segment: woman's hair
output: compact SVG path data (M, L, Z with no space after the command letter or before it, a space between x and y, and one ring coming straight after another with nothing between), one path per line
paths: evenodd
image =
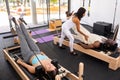
M106 52L107 51L115 51L117 48L118 44L114 41L111 39L109 39L104 42L106 43L101 43L100 48L101 50Z
M106 40L106 45L107 49L111 51L115 51L116 50L118 45L114 40L110 39Z
M51 63L56 67L56 69L52 71L47 71L47 73L52 80L55 80L55 77L58 73L58 63L57 59L52 59Z
M57 75L56 69L55 71L48 71L47 73L49 77L51 80L55 80L55 76Z
M80 21L81 19L83 16L83 15L86 11L86 9L82 7L81 6L75 14L75 16L77 16Z
M67 10L65 13L67 17L71 16L73 12L69 13Z

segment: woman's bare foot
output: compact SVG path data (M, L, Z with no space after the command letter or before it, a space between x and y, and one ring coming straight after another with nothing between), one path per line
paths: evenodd
M22 23L21 20L18 19L18 23L21 24Z
M19 58L16 62L19 64L23 63L24 62L20 59Z

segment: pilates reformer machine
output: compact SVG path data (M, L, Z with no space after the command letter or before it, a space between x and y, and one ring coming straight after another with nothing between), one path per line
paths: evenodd
M15 54L19 56L21 59L22 57L20 53L20 46L13 46L15 47L11 47L3 49L3 52L5 60L9 62L15 70L19 75L20 76L22 80L37 80L38 79L39 80L37 76L28 72L25 68L15 62L15 58L14 57ZM83 73L84 65L85 64L81 63L79 65L79 77L78 77L63 67L61 65L59 68L59 75L63 76L64 77L60 80L83 80ZM46 79L44 80L49 80L47 79Z
M77 50L86 54L94 57L103 61L107 62L109 64L109 68L113 70L115 70L119 68L120 66L120 56L119 55L116 57L111 56L107 54L103 51L99 51L91 49L86 49L81 46L82 45L76 44L79 42L75 42L77 43L73 43L75 44L73 45L75 50ZM59 42L59 37L57 36L55 36L53 42L55 45ZM116 27L113 38L114 38L114 41L117 35L119 26L116 26ZM69 46L69 41L65 39L63 42L63 45L68 46Z

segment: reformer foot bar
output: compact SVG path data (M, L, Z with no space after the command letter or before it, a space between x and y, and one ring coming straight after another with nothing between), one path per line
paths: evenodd
M23 80L36 80L37 79L36 76L28 72L25 68L20 65L18 65L15 61L15 60L13 56L15 54L20 55L20 46L14 46L16 47L12 47L4 49L3 48L3 53L6 61L8 61L12 66L21 78ZM85 64L81 63L79 65L79 77L78 77L66 69L64 67L60 66L60 70L66 71L64 72L66 73L62 73L66 75L64 77L68 78L65 80L70 80L68 79L73 80L83 80L83 73L84 65ZM66 79L62 79L60 80L64 80Z
M99 52L91 49L86 49L82 47L78 44L74 43L74 49L84 53L88 55L92 56L103 61L107 62L109 64L109 68L113 70L115 70L119 68L120 66L120 56L119 56L116 58L112 57L108 55L103 52ZM54 44L57 44L59 42L59 38L55 36L54 39ZM68 46L69 46L69 41L65 40L63 41L63 45Z

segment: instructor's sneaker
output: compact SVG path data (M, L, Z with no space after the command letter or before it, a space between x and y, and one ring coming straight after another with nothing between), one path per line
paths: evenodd
M60 49L67 49L63 46L59 46Z
M60 49L66 49L64 45L60 46L59 45L59 43L56 44L59 46Z
M74 52L71 52L69 53L75 56L79 55L73 51Z

